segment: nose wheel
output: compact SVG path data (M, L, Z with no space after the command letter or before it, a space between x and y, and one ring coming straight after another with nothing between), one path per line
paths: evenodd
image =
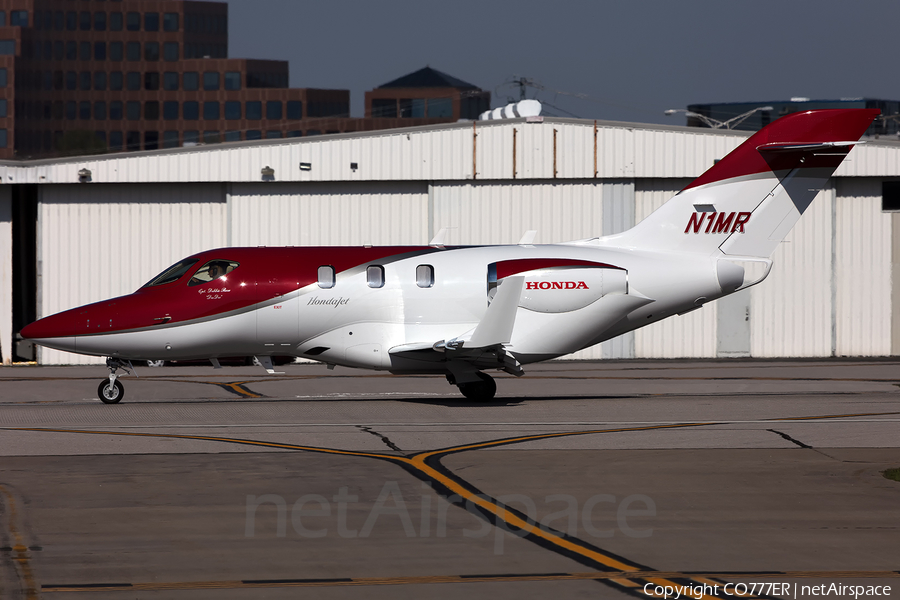
M101 382L98 388L98 396L101 401L106 404L117 404L124 396L124 386L120 381L116 380L114 381L105 381Z
M111 358L107 358L106 364L109 371L109 375L108 379L101 382L98 388L98 396L101 401L106 404L115 404L121 401L125 393L123 384L118 379L117 371L121 369L131 374L134 374L133 366L130 361L124 361L120 359Z

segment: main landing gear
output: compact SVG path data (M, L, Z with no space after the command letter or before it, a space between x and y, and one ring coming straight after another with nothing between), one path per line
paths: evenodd
M482 372L476 372L474 375L479 379L472 381L456 383L455 377L451 374L447 375L448 382L456 385L462 394L468 399L477 402L489 402L495 397L497 387L496 383L492 377Z
M120 359L112 358L107 358L106 364L109 371L109 375L108 379L101 382L98 388L98 396L101 401L106 404L115 404L121 401L125 393L123 384L117 378L117 370L122 369L130 374L134 374L133 367L130 361L124 361Z

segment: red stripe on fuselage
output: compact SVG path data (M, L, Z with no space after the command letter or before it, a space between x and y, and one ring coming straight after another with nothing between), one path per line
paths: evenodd
M39 339L113 333L191 321L245 309L284 295L316 282L318 266L331 265L338 274L368 264L386 264L402 258L439 251L432 247L329 247L275 248L260 247L256 248L227 248L205 251L188 258L198 258L194 266L177 281L163 285L141 288L132 294L83 306L53 315L26 326L21 332L24 338ZM234 261L240 264L226 278L195 286L187 285L193 274L210 260Z

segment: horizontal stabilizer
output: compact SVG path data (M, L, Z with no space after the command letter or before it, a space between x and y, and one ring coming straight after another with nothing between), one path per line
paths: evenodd
M763 152L812 152L818 150L831 150L839 148L847 148L854 145L865 143L861 141L835 141L833 142L801 143L769 143L758 146L757 150Z

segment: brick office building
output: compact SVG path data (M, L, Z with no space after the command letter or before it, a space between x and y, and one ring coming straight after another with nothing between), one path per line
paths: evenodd
M349 91L288 88L288 65L287 61L228 59L227 3L171 0L0 0L0 88L4 92L0 108L0 158L54 155L71 132L92 132L101 145L112 151L165 148L197 143L307 135L342 130L342 121L349 117Z
M0 159L41 157L66 154L170 148L184 145L299 136L432 124L473 117L490 106L490 93L427 67L367 93L367 117L349 117L349 90L288 88L288 63L284 61L228 58L228 7L225 3L182 0L0 0Z

